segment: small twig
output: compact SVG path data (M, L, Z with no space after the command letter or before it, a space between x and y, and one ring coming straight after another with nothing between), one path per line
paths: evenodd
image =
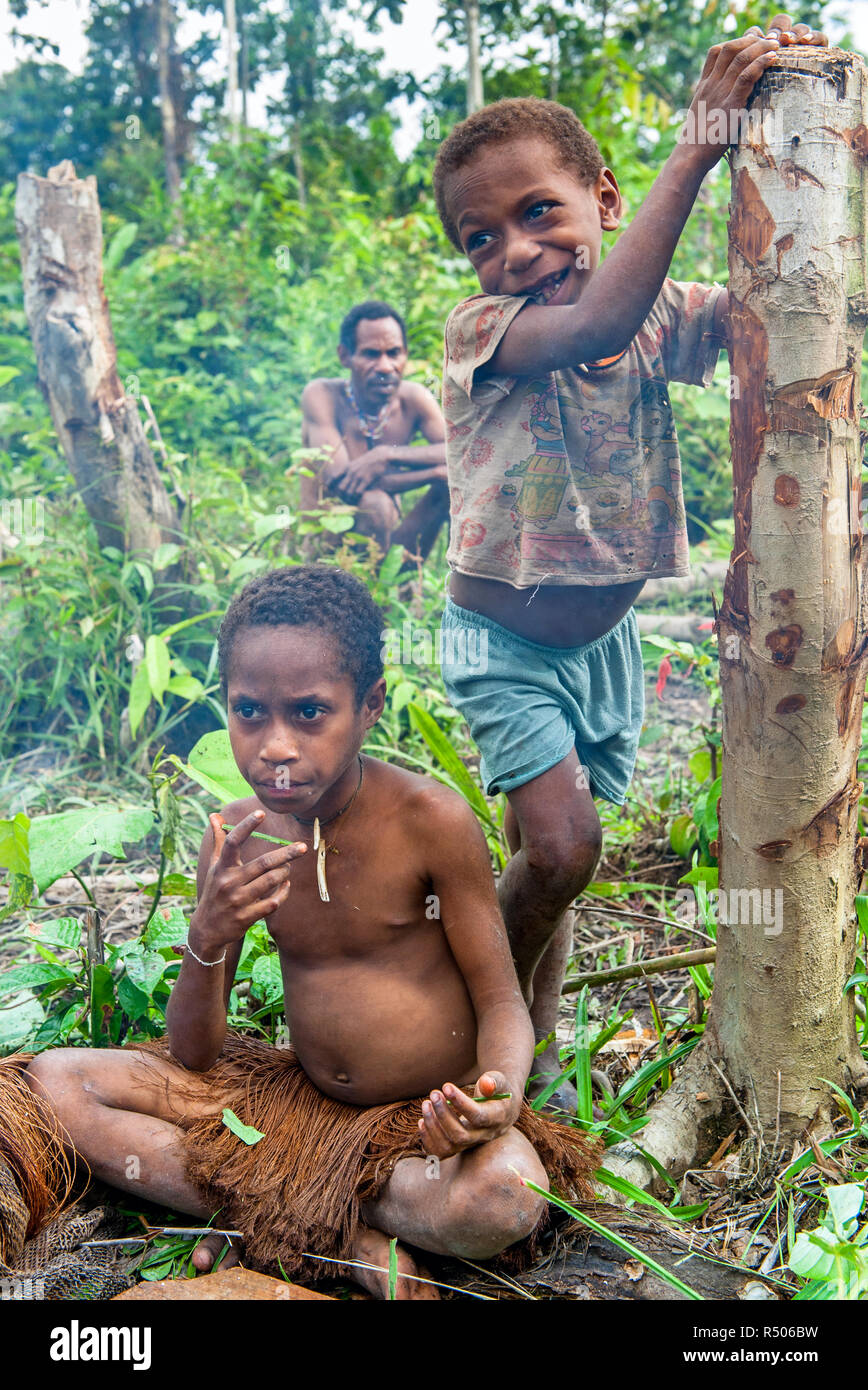
M749 1131L756 1140L761 1144L761 1138L757 1133L752 1123L749 1119L741 1105L728 1079L712 1057L707 1057L710 1064L719 1075L737 1108Z
M479 1273L493 1279L512 1291L516 1292L526 1299L533 1301L541 1301L510 1277L501 1275L490 1269L485 1268L464 1257L458 1257L461 1263L465 1264Z
M243 1232L235 1230L222 1230L210 1227L187 1228L183 1227L157 1227L149 1226L147 1229L150 1236L161 1234L165 1235L194 1236L200 1236L215 1235L227 1238L243 1238Z
M716 947L677 953L668 956L652 958L609 970L580 973L564 983L561 994L575 993L585 985L599 985L631 979L640 979L646 976L715 962L716 954Z
M604 914L630 918L657 923L678 930L682 930L690 934L700 936L709 941L715 940L707 932L691 927L680 921L661 918L653 915L622 909L601 907L590 901L574 905L576 910L590 910Z
M85 922L87 933L87 955L91 970L95 965L104 964L104 952L101 925L101 913L94 907L90 907L85 910Z
M84 891L89 903L92 908L97 909L96 899L86 883L81 877L75 869L70 869L71 876L77 881Z
M304 1258L315 1259L341 1266L359 1268L389 1274L388 1268L374 1265L360 1261L336 1259L313 1254L309 1252L302 1252ZM489 1296L464 1289L420 1276L401 1273L399 1277L461 1293L485 1301L497 1301Z

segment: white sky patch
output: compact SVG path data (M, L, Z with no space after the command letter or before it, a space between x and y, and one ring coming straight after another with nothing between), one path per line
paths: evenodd
M439 46L445 35L444 26L437 26L441 8L437 0L406 0L404 23L397 26L382 15L380 34L369 34L362 24L353 25L359 47L383 49L386 70L400 73L411 72L422 81L443 65L463 75L465 58L462 46L449 41L444 49ZM8 0L0 0L0 74L17 66L27 51L9 37L14 26L23 32L48 37L58 48L57 60L74 73L81 73L87 48L84 32L90 0L48 0L46 4L32 3L26 20L15 21L9 12ZM868 4L863 0L836 0L825 23L833 43L847 22L858 50L868 56ZM401 158L408 156L420 137L425 113L423 102L409 104L401 98L392 108L400 124L394 139ZM249 99L248 114L252 125L265 126L267 100L281 93L282 77L277 74L260 83L255 94ZM196 17L181 27L178 37L181 45L206 28L212 35L219 31L220 15ZM498 45L498 56L508 56L510 50L504 45ZM223 50L215 61L224 63Z

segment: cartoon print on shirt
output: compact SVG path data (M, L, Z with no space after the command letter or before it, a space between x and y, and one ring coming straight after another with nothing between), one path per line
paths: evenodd
M536 444L534 451L529 457L505 470L505 477L521 477L522 481L513 509L519 526L518 518L523 518L544 529L559 513L570 479L567 458L554 378L547 381L531 382L528 394L530 409L528 424Z
M610 438L610 432L626 434L629 428L624 422L614 425L611 414L599 411L590 411L583 414L580 419L581 430L588 436L588 445L585 457L585 466L592 475L599 476L608 471L615 471L610 469L609 458L626 444L626 439Z
M630 403L630 437L641 445L642 472L646 503L637 521L640 526L649 524L654 532L666 531L677 512L676 484L678 465L678 452L673 414L665 382L654 379L643 381L639 392Z

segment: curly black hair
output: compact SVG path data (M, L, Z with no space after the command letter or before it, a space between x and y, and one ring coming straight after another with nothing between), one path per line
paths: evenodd
M383 674L382 649L383 616L362 582L334 565L305 564L279 568L253 578L231 602L219 629L218 640L219 675L225 698L232 648L238 633L244 629L261 626L313 626L333 635L340 656L341 668L354 682L356 709L360 708L365 694Z
M457 249L463 250L446 195L447 180L453 172L471 160L483 145L542 136L553 148L562 168L574 170L582 184L593 183L604 166L603 157L596 142L572 111L559 103L532 97L503 99L484 107L457 124L440 146L433 174L434 192L438 211L445 232Z
M347 353L352 354L357 347L357 327L359 322L363 320L377 321L383 319L393 319L399 327L402 337L403 347L407 349L407 332L405 320L393 307L382 301L369 300L352 307L345 316L340 327L339 341Z

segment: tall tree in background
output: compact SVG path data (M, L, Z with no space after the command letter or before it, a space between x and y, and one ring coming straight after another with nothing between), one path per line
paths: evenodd
M481 67L480 38L480 11L479 0L465 0L463 7L467 49L467 111L468 115L481 108L484 103L483 85Z
M227 82L227 107L230 130L230 137L233 143L237 144L239 139L238 90L238 33L235 0L224 0Z
M160 105L163 139L167 194L170 204L176 204L180 195L180 179L178 137L178 122L171 73L174 44L175 15L171 0L157 0L158 10L158 61Z

